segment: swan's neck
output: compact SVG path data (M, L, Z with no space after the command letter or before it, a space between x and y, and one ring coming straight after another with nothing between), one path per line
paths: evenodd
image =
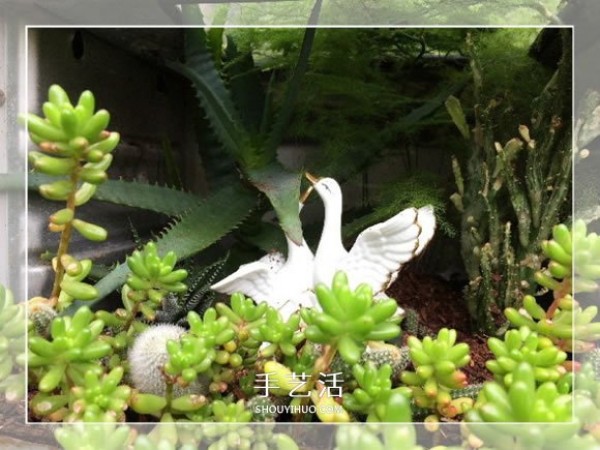
M286 261L287 265L297 263L303 261L312 260L313 256L311 251L307 243L303 240L301 245L298 245L292 241L286 236L287 246L287 257Z
M346 251L342 244L341 231L342 209L342 204L341 199L335 199L329 201L325 206L325 213L324 224L318 248L317 257L330 259L331 258L337 258Z

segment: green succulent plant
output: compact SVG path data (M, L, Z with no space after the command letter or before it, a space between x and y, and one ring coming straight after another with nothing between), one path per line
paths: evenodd
M56 306L60 292L65 291L66 295L62 296L59 307L64 309L74 300L92 300L98 297L98 291L92 286L82 281L89 271L90 262L84 264L68 254L69 241L74 230L87 239L93 241L104 241L107 237L107 232L101 226L78 219L75 214L76 208L88 202L96 192L97 186L101 184L108 178L106 172L112 161L111 153L118 145L120 138L119 133L106 131L111 115L104 109L95 111L95 96L89 91L84 91L80 96L77 104L73 105L64 89L57 85L49 87L48 100L43 106L44 118L31 113L23 115L31 139L41 151L33 151L29 153L29 160L35 171L51 177L59 177L59 179L40 185L39 193L48 200L66 202L65 207L56 211L50 216L49 227L50 231L61 233L59 247L53 264L56 274L49 303ZM71 278L65 277L66 272Z
M190 327L189 332L182 336L179 341L170 341L166 344L169 355L169 359L165 366L165 372L171 376L180 376L184 383L189 383L197 379L198 375L209 370L213 362L217 361L224 365L230 361L232 355L225 351L218 352L217 347L230 342L235 336L235 332L229 325L227 317L218 317L215 309L209 308L202 318L196 313L192 311L187 316ZM228 359L219 359L224 357Z
M134 303L147 320L154 320L156 314L155 310L160 306L162 301L168 293L181 293L186 291L187 287L183 282L188 275L185 269L174 269L177 262L177 255L172 251L168 252L162 259L158 254L157 245L153 242L148 242L141 251L136 249L127 259L127 264L131 272L126 283L126 297Z
M413 336L409 337L408 344L410 355L415 371L404 371L401 376L402 381L412 389L414 402L420 408L437 409L441 414L452 417L463 412L469 405L469 401L458 399L451 399L450 390L466 387L467 377L460 369L470 361L469 346L463 342L456 345L457 331L444 328L439 331L435 339L428 336L424 337L422 341Z
M570 395L560 393L555 383L550 381L537 385L534 366L526 362L520 362L514 370L512 383L507 388L497 382L488 382L484 385L473 410L467 413L467 420L472 421L499 422L570 422L572 414L572 399Z
M417 435L415 427L411 424L407 425L382 426L379 434L377 428L372 429L362 426L352 425L341 425L337 428L335 444L334 450L359 450L363 449L380 450L396 448L410 450L423 450L424 448L417 443Z
M133 431L129 427L124 425L120 426L110 423L102 424L91 424L79 422L58 428L54 432L54 436L64 450L96 449L100 448L108 450L120 450L126 447L133 439Z
M480 423L469 423L467 430L484 440L485 444L501 450L515 448L548 449L571 448L595 449L594 439L588 436L579 436L580 422L572 421L573 407L573 399L571 394L560 393L555 382L546 382L537 387L533 365L522 361L513 372L514 378L509 388L495 381L486 382L473 408L466 415L467 421ZM548 422L553 424L533 423L523 427L522 422Z
M322 284L318 285L315 290L322 312L315 309L302 309L301 314L303 319L308 325L305 332L306 338L315 343L334 345L344 360L352 365L358 362L364 350L366 341L384 341L392 339L400 334L400 327L394 322L393 317L397 310L397 303L391 299L374 302L372 292L369 286L365 284L361 285L353 293L350 289L346 275L342 272L338 272L334 277L331 289Z
M567 358L567 354L556 347L550 339L540 336L526 327L522 327L518 330L509 330L505 333L504 341L494 337L488 338L488 346L496 358L487 361L486 366L494 375L496 380L510 386L513 381L513 372L521 362L528 362L533 368L536 382L541 383L548 381L556 382L567 371L561 365Z
M99 374L103 371L98 361L111 353L111 346L100 337L105 325L101 320L94 320L94 316L88 307L81 307L72 318L68 316L54 318L51 327L51 336L49 340L39 336L30 336L28 340L29 354L28 364L30 368L41 369L33 372L38 373L39 379L37 387L41 393L51 392L60 385L66 388L65 392L71 387L71 383L81 386L85 384L85 376L87 372Z
M361 413L367 416L367 421L400 421L398 420L390 420L390 405L388 404L391 396L395 393L399 393L408 398L411 394L410 390L406 388L392 388L392 369L390 365L385 364L378 368L370 362L363 366L358 364L353 367L353 376L359 386L352 393L344 393L343 400L344 407L350 411ZM409 408L409 403L407 399L405 407Z
M120 384L125 370L121 367L117 367L107 374L100 376L90 371L84 375L84 386L74 386L70 392L70 413L65 417L65 421L104 422L122 422L125 418L124 412L128 406L128 401L131 394L131 389L129 386Z
M258 327L251 330L251 335L255 340L264 342L270 344L260 350L259 355L265 358L272 357L275 353L279 351L284 355L290 357L296 355L297 351L296 347L305 339L304 332L300 330L300 314L292 314L286 322L282 320L281 316L277 310L270 308L266 312L266 322Z
M24 351L26 334L24 322L25 314L25 304L15 304L13 296L11 291L0 285L0 392L4 393L5 397L7 401L13 401L23 397L25 386L23 378L23 370L26 360L26 355Z

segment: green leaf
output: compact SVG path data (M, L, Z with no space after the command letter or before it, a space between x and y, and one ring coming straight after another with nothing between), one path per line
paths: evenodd
M170 251L174 251L180 261L197 253L213 244L230 231L239 225L249 213L256 203L256 197L250 192L237 187L227 187L217 192L191 209L179 220L166 229L156 242L159 254L163 255ZM111 293L125 283L129 270L126 264L121 263L95 285L99 293L98 300ZM68 311L75 311L81 306L80 302L75 302Z
M168 65L192 81L202 108L206 113L217 136L225 148L238 159L242 158L244 151L243 143L249 141L246 132L241 127L239 116L221 77L215 66L211 51L207 48L206 35L202 28L188 28L185 32L185 47L186 63L169 63Z
M250 180L256 187L268 197L278 216L281 227L289 238L294 242L300 245L302 241L302 227L299 216L299 197L301 174L286 171L279 163L274 163L264 168L249 170L248 173Z
M99 186L94 195L94 199L100 200L122 205L141 208L169 215L175 215L180 214L196 205L201 201L199 197L195 195L164 186L154 185L144 183L119 180L108 180ZM29 174L28 179L28 185L29 189L37 190L39 186L55 178L37 174Z
M265 107L265 95L260 76L260 69L255 65L252 52L240 53L231 35L227 35L227 41L226 58L228 62L225 67L224 71L229 81L228 85L234 102L247 130L254 134L259 133ZM271 155L271 160L275 157L274 152Z

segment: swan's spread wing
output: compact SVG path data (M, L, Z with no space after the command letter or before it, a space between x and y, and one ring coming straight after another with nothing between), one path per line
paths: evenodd
M280 252L276 251L272 251L259 259L258 261L262 262L268 265L270 270L273 272L277 272L282 268L286 261L285 256Z
M350 284L355 289L359 283L368 283L373 289L374 293L380 292L386 288L404 263L412 259L416 254L420 253L431 239L435 228L435 219L431 206L419 209L409 208L386 221L364 230L358 237L347 258L343 260L338 270L343 270L347 273Z
M240 292L258 302L267 300L270 295L275 271L271 269L270 265L261 259L252 263L241 265L237 271L220 281L211 286L212 290L230 295L237 292Z

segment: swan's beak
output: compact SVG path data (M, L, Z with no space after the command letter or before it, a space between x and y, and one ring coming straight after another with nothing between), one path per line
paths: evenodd
M320 179L320 178L313 175L308 172L305 172L305 176L313 185L317 183Z
M310 195L314 188L312 185L301 195L300 199L300 203L303 205L306 201L307 199Z

